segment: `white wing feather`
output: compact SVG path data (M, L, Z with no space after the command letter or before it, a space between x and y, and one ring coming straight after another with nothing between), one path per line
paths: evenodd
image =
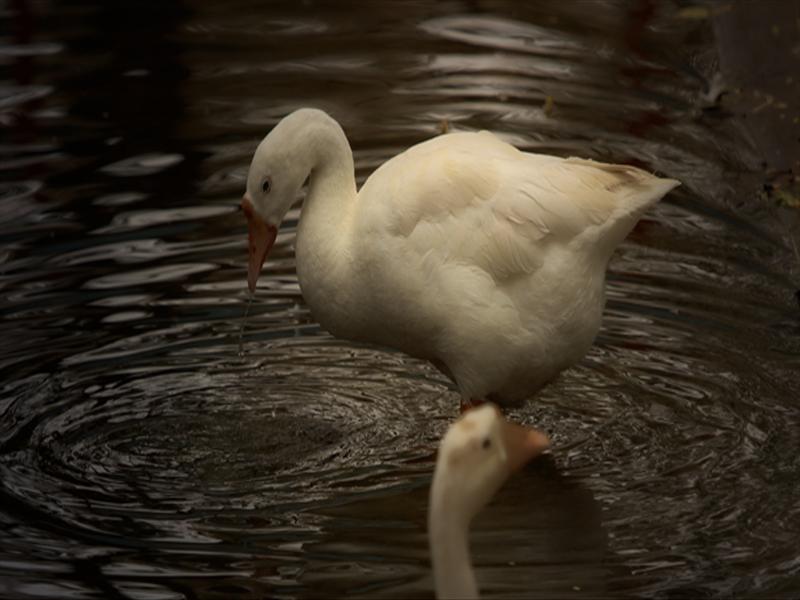
M407 238L405 248L429 260L478 267L498 281L531 274L541 266L550 244L590 243L598 247L597 251L611 253L646 207L655 202L679 182L654 176L634 167L524 153L487 132L444 135L416 146L387 162L365 183L362 194L371 198L371 187L380 188L381 201L368 209L372 226L393 235Z

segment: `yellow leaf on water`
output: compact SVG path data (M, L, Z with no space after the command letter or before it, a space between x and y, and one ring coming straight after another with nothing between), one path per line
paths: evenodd
M797 191L790 189L782 189L775 192L774 196L779 205L791 208L800 208L800 194L794 192Z
M695 20L705 19L711 16L711 11L708 7L702 6L690 6L682 8L678 11L677 16L684 19L697 19Z
M727 12L732 9L732 4L728 3L716 3L712 6L702 6L698 5L685 7L681 9L676 13L678 18L698 20L706 19L710 17L722 14Z
M543 106L543 110L546 116L550 116L553 110L554 106L554 100L552 96L548 95L545 99L544 105Z

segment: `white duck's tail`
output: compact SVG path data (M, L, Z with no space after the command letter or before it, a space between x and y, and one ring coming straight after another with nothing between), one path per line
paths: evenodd
M579 171L584 182L594 190L593 194L581 194L577 200L597 225L596 229L585 232L592 237L591 243L606 250L608 257L628 234L647 209L680 184L678 180L657 177L641 169L627 165L611 164L576 158L568 158L564 162L574 174Z

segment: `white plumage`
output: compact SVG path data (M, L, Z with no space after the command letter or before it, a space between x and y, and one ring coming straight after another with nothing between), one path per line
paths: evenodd
M521 401L586 354L599 328L604 302L605 269L611 254L646 209L677 185L676 180L659 178L633 167L521 152L488 132L448 134L420 143L381 165L356 193L351 149L340 126L321 110L301 109L284 118L258 147L251 165L243 204L250 220L251 245L250 278L252 286L271 243L258 245L259 230L275 231L306 178L310 175L308 195L303 206L297 237L297 269L303 294L317 320L335 335L390 346L433 362L454 378L465 402L490 398L503 403Z

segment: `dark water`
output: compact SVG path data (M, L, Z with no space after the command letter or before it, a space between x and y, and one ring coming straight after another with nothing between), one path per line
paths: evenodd
M490 597L794 597L800 589L800 312L794 298L800 267L791 215L758 190L769 177L743 129L744 115L716 106L713 17L681 4L638 2L418 2L333 5L311 2L16 2L3 7L0 46L0 288L0 598L183 598L432 597L424 519L436 442L457 411L458 395L433 368L395 353L335 341L313 322L298 289L291 246L298 212L292 212L267 265L238 348L246 295L244 218L236 211L251 154L260 139L286 112L306 104L329 110L343 125L353 145L360 182L386 158L443 130L487 128L528 150L636 164L685 182L642 221L612 261L604 328L589 356L514 416L550 431L556 450L512 480L474 524L473 547L481 589ZM787 110L786 127L796 127L797 106L762 110Z

